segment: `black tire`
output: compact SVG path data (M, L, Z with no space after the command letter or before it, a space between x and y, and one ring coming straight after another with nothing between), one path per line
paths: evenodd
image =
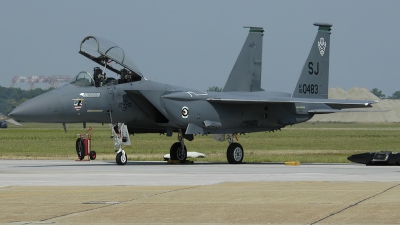
M116 156L116 163L119 165L124 165L128 162L127 161L128 158L126 152L124 155L122 152L119 152Z
M76 151L79 159L82 160L84 159L85 155L85 150L84 141L80 138L79 137L76 141Z
M185 145L183 151L180 142L176 142L171 146L170 151L170 160L179 160L181 162L185 162L187 158L187 149Z
M95 160L97 155L96 156L96 152L95 151L91 151L90 154L90 158L91 160Z
M242 146L238 143L233 143L229 145L226 153L227 159L230 164L241 164L244 156L244 151Z

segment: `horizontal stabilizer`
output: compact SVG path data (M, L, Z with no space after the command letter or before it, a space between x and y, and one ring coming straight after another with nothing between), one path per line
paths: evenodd
M314 110L309 110L308 113L313 114L325 114L334 113L347 112L345 113L352 112L385 112L389 110L356 110L352 109L348 110L332 109L312 109Z

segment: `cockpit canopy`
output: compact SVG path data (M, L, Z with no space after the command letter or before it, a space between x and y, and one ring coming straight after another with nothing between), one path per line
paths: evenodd
M115 44L107 40L100 37L90 36L86 36L81 43L79 53L92 60L104 67L116 73L121 75L128 74L132 74L132 80L140 80L144 77L137 66L127 57L122 48L119 47Z

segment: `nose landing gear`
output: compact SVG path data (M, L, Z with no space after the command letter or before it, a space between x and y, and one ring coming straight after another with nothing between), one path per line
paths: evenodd
M117 154L116 155L116 161L117 165L125 165L127 162L128 157L127 156L126 152L122 149L122 145L130 145L129 134L127 130L125 125L123 123L121 124L115 124L112 128L112 136L114 139L114 150Z

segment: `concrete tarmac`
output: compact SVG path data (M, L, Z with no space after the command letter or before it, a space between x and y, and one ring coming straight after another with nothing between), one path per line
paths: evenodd
M197 163L186 165L168 165L164 162L129 162L124 166L118 166L113 162L97 161L83 162L52 160L0 160L0 224L197 224L377 224L399 224L400 192L400 167L369 166L350 164L314 164L295 166L287 166L280 164L250 164L232 165L224 163Z

